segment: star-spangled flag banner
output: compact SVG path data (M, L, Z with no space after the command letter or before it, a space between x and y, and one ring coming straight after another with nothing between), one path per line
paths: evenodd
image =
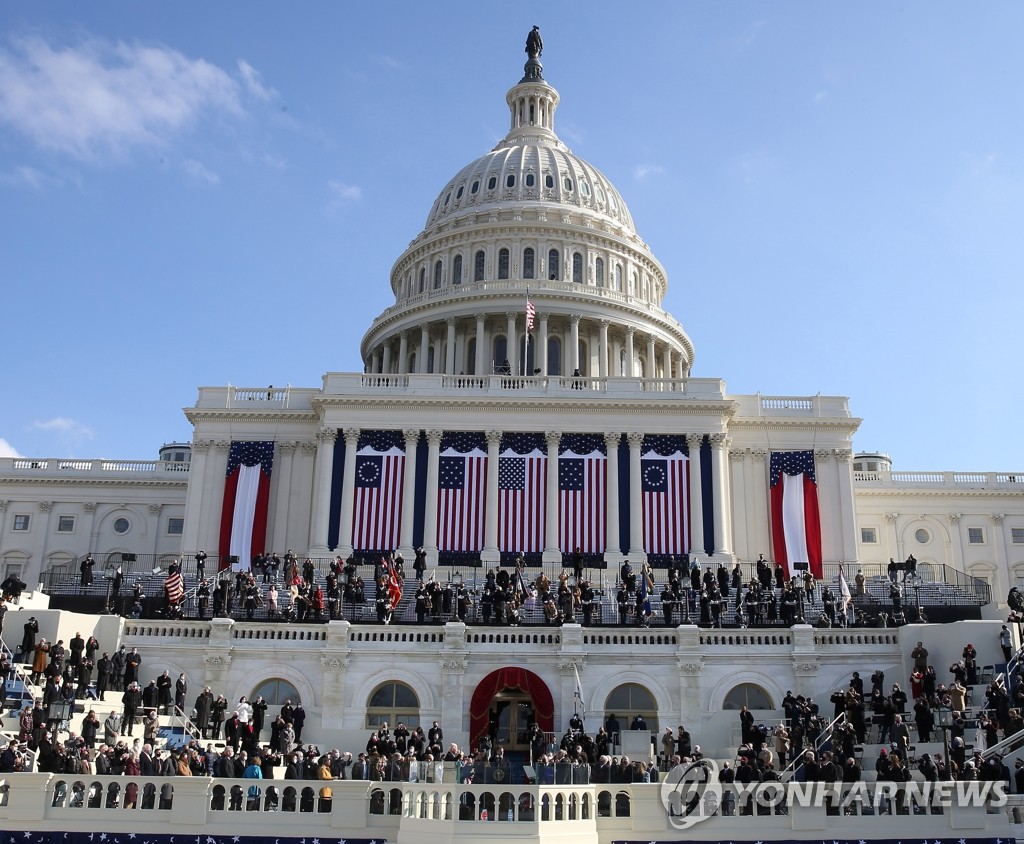
M401 520L405 461L405 442L403 432L396 430L371 430L361 432L358 443L355 464L352 547L356 550L391 550L398 546Z
M483 548L484 537L487 463L487 447L485 435L481 432L445 432L441 438L438 474L437 541L439 551L463 551L478 552Z
M545 543L547 463L546 444L544 436L538 433L513 433L502 436L498 468L499 506L498 522L499 530L498 546L500 551L530 553L543 551Z
M607 465L606 448L603 435L589 434L564 434L561 439L558 466L559 508L559 533L560 549L564 552L571 552L579 547L583 553L603 553L606 547L606 479Z
M642 525L644 551L649 554L681 555L689 552L689 527L688 484L689 462L685 452L685 440L684 436L648 435L644 439L641 461Z
M232 441L229 452L222 510L219 549L221 563L219 568L226 568L228 556L239 558L234 570L248 571L254 556L265 551L270 485L273 465L274 441Z
M813 450L786 452L772 452L770 462L770 507L774 560L782 566L787 575L792 575L792 563L807 561L814 576L820 579L822 575L822 556L821 533Z

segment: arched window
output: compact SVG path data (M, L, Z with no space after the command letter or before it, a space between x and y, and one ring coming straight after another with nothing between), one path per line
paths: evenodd
M553 336L549 336L548 341L547 368L548 370L547 375L562 375L561 346L561 342L560 338Z
M264 682L255 689L248 699L252 700L261 695L270 707L279 707L290 701L294 704L299 702L300 696L294 685L287 681L279 678L274 678Z
M525 279L533 279L534 277L535 253L533 248L528 247L524 249L523 256L523 272L522 277Z
M475 253L474 260L474 281L479 282L484 281L485 259L485 254L483 250L480 250Z
M642 717L647 725L647 729L652 732L658 732L658 716L656 703L650 692L641 685L634 683L627 683L618 686L608 695L605 705L605 720L614 715L619 722L621 730L628 730L637 716Z
M417 695L408 685L398 682L387 682L379 686L371 693L367 705L367 728L379 727L382 723L387 722L390 728L394 728L397 723L401 722L411 729L419 725L419 703Z
M621 264L615 264L615 285L614 289L621 292L623 289L623 273Z
M421 268L419 274L419 287L418 292L422 294L425 290L425 268Z
M505 335L496 335L493 340L493 368L495 372L502 365L504 361L508 359L507 342Z
M509 274L510 254L508 248L503 248L499 251L498 262L498 279L509 279Z
M461 254L455 256L453 267L453 274L452 283L455 285L460 285L462 281L463 258Z
M435 371L434 358L435 360L435 348L432 342L427 349L427 364L426 373L432 373Z
M589 376L589 355L587 342L581 338L578 342L578 351L579 369L582 376Z
M604 287L605 281L605 275L604 260L601 258L595 258L595 283L597 287Z
M477 375L475 367L476 349L477 342L475 337L471 337L466 344L466 359L464 362L464 372L469 375Z
M545 188L552 189L554 185L554 177L550 174L545 174Z
M548 278L551 280L555 280L559 279L560 273L560 255L558 249L550 249L548 253Z
M441 287L442 277L442 261L436 260L434 267L434 274L433 285L434 289L438 289Z
M572 281L575 283L583 283L583 261L581 253L575 252L572 259Z
M494 190L496 186L497 180L495 176L491 176L488 181L487 186L487 190Z
M528 173L525 177L525 183L527 187L533 187L535 184L535 177L533 173Z
M515 174L509 174L506 179L506 187L510 188L514 187L516 179Z
M739 710L744 705L751 710L774 710L769 694L762 687L749 683L744 683L736 686L729 691L724 700L722 706L722 710Z

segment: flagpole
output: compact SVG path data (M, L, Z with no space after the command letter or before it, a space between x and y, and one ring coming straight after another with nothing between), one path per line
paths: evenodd
M530 306L529 287L527 287L526 294L526 303L524 325L524 349L521 373L524 376L528 375L527 369L528 353L528 349L530 341L530 323L529 312Z

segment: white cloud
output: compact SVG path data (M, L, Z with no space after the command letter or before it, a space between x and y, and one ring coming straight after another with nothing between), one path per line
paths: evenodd
M362 192L360 187L355 185L350 185L337 181L331 181L327 184L331 194L330 201L330 206L334 208L351 204L358 202L361 198Z
M380 54L375 57L376 61L383 67L394 70L402 69L404 66L400 60L392 56L384 54Z
M35 420L29 428L54 434L58 445L64 449L72 450L85 442L93 439L94 434L91 429L75 420L67 417L56 417L46 420Z
M37 36L13 40L9 49L0 50L0 120L32 139L38 146L89 161L105 154L123 155L135 147L163 144L174 134L191 127L206 113L241 114L238 85L224 70L201 59L192 59L168 47L92 41L75 46L54 48Z
M0 436L0 457L21 457L22 455L5 439Z
M633 174L635 179L642 181L649 176L655 176L664 174L664 167L654 164L640 164L633 167Z
M182 168L191 181L206 186L212 186L217 185L221 182L219 175L205 167L203 164L193 159L188 159L182 163Z
M268 88L263 84L260 72L253 67L247 62L243 60L238 60L238 68L242 78L244 87L250 94L263 101L268 101L275 97L277 93L273 88Z
M39 191L52 187L58 187L62 183L59 179L49 176L30 166L21 165L8 172L0 173L0 185L8 187L25 187Z

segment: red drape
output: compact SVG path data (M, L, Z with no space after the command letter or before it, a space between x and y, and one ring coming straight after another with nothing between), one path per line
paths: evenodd
M489 708L496 694L502 690L519 688L531 696L538 727L545 732L553 732L553 699L547 686L539 676L521 667L510 666L499 669L485 676L477 686L472 696L470 708L470 743L472 748L487 733L489 722Z

